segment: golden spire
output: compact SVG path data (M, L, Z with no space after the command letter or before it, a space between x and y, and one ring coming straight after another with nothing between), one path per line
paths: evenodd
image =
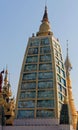
M7 68L6 68L4 81L4 85L5 87L8 83L8 72Z
M72 68L72 66L69 59L68 50L68 40L67 43L67 54L65 62L66 74L67 90L68 92L68 98L70 109L71 116L72 118L71 117L73 128L76 129L77 119L77 114L75 106L73 97L72 92L72 88L70 76L70 72Z
M45 9L42 21L43 23L45 21L49 23L47 10L47 6L45 6Z
M67 54L65 62L66 74L66 76L68 76L70 71L71 71L72 67L71 63L69 59L68 50L68 39L67 42Z
M48 18L47 6L45 6L45 9L42 21L41 20L42 24L40 25L39 32L38 31L37 36L41 36L52 35L53 33L51 31L50 24Z

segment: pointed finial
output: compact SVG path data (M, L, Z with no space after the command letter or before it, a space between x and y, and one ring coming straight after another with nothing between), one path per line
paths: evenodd
M66 74L68 77L70 70L71 72L72 66L69 59L68 50L68 39L67 41L67 54L65 62Z
M45 21L49 23L47 10L47 6L45 4L45 9L42 21L43 23Z
M36 35L38 36L42 36L53 35L53 31L52 33L50 25L48 18L47 7L45 4L45 8L43 17L41 22L42 22L39 28L39 33L38 31Z

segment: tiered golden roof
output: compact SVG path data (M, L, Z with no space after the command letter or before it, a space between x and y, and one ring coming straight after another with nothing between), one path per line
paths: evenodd
M8 71L7 68L5 72L4 85L0 94L0 102L1 100L0 105L2 105L4 108L4 115L6 120L5 121L5 125L13 125L14 117L15 111L14 113L15 109L15 103L13 98L11 98L12 94L11 90L10 86L11 87L9 82L8 79Z

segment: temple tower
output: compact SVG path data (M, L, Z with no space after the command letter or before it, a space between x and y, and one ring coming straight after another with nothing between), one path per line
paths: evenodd
M48 119L49 118L55 118L59 119L60 115L60 111L61 107L64 102L65 97L67 96L66 79L65 71L64 66L62 54L61 46L58 39L54 37L53 33L51 30L50 23L48 19L48 15L47 8L45 5L45 9L41 25L40 24L39 30L36 35L37 36L33 35L29 38L23 61L21 70L19 82L18 87L17 97L16 104L16 118L18 119L22 119L35 118L35 119L39 118L43 119L42 118Z

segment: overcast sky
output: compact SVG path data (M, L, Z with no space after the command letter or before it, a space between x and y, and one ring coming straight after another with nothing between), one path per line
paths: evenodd
M28 38L32 36L32 33L34 33L38 32L40 26L44 11L45 3L46 0L0 0L0 71L4 68L5 70L7 65L8 67L9 74L9 78L12 88L12 92L15 97L16 95L18 86L18 82L21 68L25 50L27 44ZM72 64L73 68L71 72L72 87L73 91L73 95L75 102L77 110L78 110L78 0L47 0L48 13L49 19L51 25L52 33L53 31L55 37L58 38L62 47L62 50L64 59L65 61L66 53L66 40L68 40L69 46L69 54L70 60Z

